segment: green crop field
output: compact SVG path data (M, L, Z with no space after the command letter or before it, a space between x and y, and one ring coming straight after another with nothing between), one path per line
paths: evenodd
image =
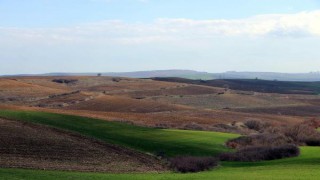
M161 152L168 156L184 155L205 156L212 156L224 151L229 151L229 149L224 146L224 141L237 137L239 135L232 134L213 132L198 131L176 130L161 129L141 127L122 123L105 121L101 120L82 117L49 113L41 112L6 111L2 110L1 109L0 113L0 117L51 126L57 128L75 132L111 143L124 146L144 152L155 154Z
M131 179L201 179L273 179L319 179L320 175L320 147L301 147L302 154L299 157L265 162L253 163L224 163L218 168L210 171L190 174L171 173L155 174L114 174L92 173L67 172L55 171L28 170L16 169L0 169L0 176L3 179L56 179Z

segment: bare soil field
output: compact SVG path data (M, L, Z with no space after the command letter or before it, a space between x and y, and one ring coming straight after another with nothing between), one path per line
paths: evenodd
M102 172L153 172L166 171L166 169L162 162L154 157L116 146L104 143L78 135L42 126L2 119L0 119L0 167L21 168L27 168L53 170L97 171Z

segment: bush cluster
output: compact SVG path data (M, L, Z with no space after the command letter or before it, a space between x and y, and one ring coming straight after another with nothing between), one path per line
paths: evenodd
M241 149L234 153L224 153L219 156L221 161L236 161L249 162L253 162L265 160L272 160L284 158L299 156L300 152L299 148L295 145L291 145L287 144L289 145L273 146L270 147L266 146L255 146Z
M315 146L320 145L320 134L315 128L314 123L303 123L296 125L292 126L282 127L275 128L269 127L263 130L263 132L259 134L255 134L247 136L243 136L235 139L230 140L225 144L229 147L238 149L253 146L276 146L289 144L302 145L310 145Z
M249 162L254 161L269 160L278 159L297 156L299 155L299 150L298 146L302 145L313 146L320 146L320 133L316 130L320 125L319 121L314 120L291 126L279 127L274 127L266 125L258 121L253 120L245 122L245 125L250 129L260 132L259 134L254 134L247 136L243 136L235 139L229 140L226 144L227 146L238 150L234 153L225 153L220 155L220 160L227 161L247 161Z
M217 166L218 165L218 161L216 158L210 157L174 157L176 158L171 158L170 161L171 168L175 169L176 171L184 173L191 172L197 172L207 170Z

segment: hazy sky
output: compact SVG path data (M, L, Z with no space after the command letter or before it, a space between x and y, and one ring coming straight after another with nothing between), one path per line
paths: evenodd
M320 0L151 0L5 0L0 0L0 74L63 72L110 72L167 69L188 69L212 72L220 72L233 70L240 71L306 72L320 70Z

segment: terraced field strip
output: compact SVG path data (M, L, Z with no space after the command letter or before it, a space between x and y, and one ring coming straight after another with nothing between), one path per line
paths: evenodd
M181 130L165 129L161 129L142 127L116 122L110 122L101 120L76 116L58 114L42 112L12 111L6 110L0 110L0 117L10 119L45 125L56 128L74 132L87 136L102 140L106 142L123 146L138 150L143 152L155 154L161 153L171 157L181 155L206 156L214 156L222 152L229 151L231 150L224 146L224 142L228 140L239 136L240 135L214 132L196 131Z
M158 180L163 179L171 179L178 180L191 179L195 180L214 179L237 179L241 180L260 179L285 179L289 180L296 179L319 179L320 175L320 147L301 147L301 156L293 158L255 163L223 163L221 167L210 171L190 174L167 173L153 174L155 173L135 174L114 174L92 173L65 172L55 171L21 170L23 169L0 169L0 176L4 179L47 179L47 180L54 179L88 179L92 180L99 179L118 179L122 180L129 179L154 179Z

